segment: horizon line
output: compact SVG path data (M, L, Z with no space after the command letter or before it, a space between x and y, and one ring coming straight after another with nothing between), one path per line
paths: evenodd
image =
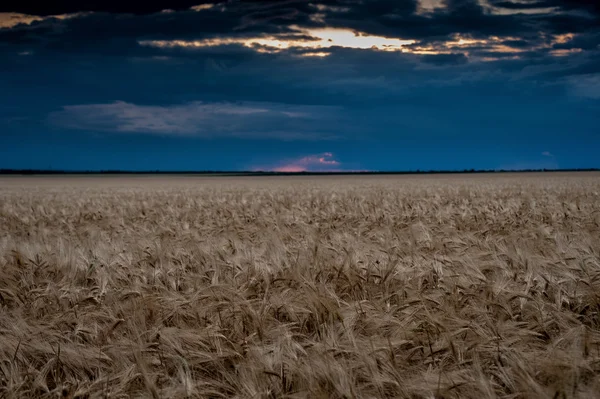
M306 171L292 172L236 170L142 170L108 169L91 170L75 169L35 169L13 168L0 168L0 175L102 175L119 174L146 175L150 174L167 175L189 174L204 175L237 175L246 176L269 175L368 175L395 174L453 174L498 173L523 173L546 172L585 172L600 171L600 168L560 168L552 169L548 168L530 169L443 169L436 170L434 169L424 170L417 169L409 170L396 170L344 171Z

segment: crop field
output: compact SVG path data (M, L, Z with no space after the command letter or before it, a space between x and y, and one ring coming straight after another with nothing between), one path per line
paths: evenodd
M0 177L0 398L467 398L600 398L600 173L543 173L482 175L261 177L144 176Z

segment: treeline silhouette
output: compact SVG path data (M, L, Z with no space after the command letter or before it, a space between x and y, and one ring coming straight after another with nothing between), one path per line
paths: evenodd
M263 175L267 176L304 175L408 175L431 174L462 174L501 173L521 173L544 172L581 172L600 171L600 168L582 168L560 169L524 169L516 170L494 169L474 169L452 170L415 170L393 171L339 171L333 172L323 171L285 172L263 171L215 171L211 170L195 171L180 171L148 170L142 171L120 170L60 170L38 169L18 169L0 168L0 175L204 175L237 176L259 176Z

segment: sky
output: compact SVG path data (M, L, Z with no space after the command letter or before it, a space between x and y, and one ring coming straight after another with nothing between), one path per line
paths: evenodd
M600 168L600 0L399 0L161 1L52 1L6 0L0 3L0 168L88 170L202 170L355 171L580 168Z

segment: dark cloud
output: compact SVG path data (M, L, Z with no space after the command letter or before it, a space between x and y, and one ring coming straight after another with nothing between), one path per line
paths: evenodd
M479 16L483 15L483 8L480 3L476 0L444 0L443 3L446 7L447 12L451 14L457 14L459 13L464 14L465 17L475 16Z
M467 57L463 54L440 54L436 55L424 55L422 58L423 61L427 63L440 66L447 65L452 65L463 64L467 62Z
M490 3L496 7L508 9L513 10L527 10L543 8L554 6L551 1L544 0L540 1L526 2L517 2L501 0L492 0Z
M584 10L589 12L597 18L600 16L600 2L593 0L547 0L548 6L552 7L553 6L560 8L560 9L569 11L574 10Z
M158 1L154 0L139 2L134 2L110 0L74 1L42 1L28 0L16 1L8 0L0 3L0 12L15 12L32 15L45 16L83 12L129 13L139 15L159 12L166 9L179 10L186 9L201 4L211 4L216 3L219 1L201 0L180 0Z
M216 0L183 0L132 2L105 0L99 1L58 1L46 2L27 0L18 1L8 0L0 3L0 12L15 12L33 15L44 16L85 12L123 13L140 15L155 13L164 10L182 10L204 4L220 4L234 5L238 7L252 8L259 7L265 9L278 10L271 13L282 13L294 10L300 12L309 12L311 5L322 5L330 7L344 7L360 13L367 18L394 15L407 15L412 14L416 11L418 4L417 0L325 0L310 2L299 0L273 0L269 1L253 0L224 1ZM514 10L527 10L554 7L569 11L576 10L584 10L596 14L600 14L600 3L595 0L548 0L532 1L488 0L492 5L499 8ZM482 6L475 0L446 0L445 4L451 13L463 12L467 15L477 15L482 13ZM259 13L254 16L261 18L269 13Z
M372 1L367 1L341 2L341 5L346 6L340 9L332 8L324 11L342 12L348 13L348 15L355 14L362 15L366 18L378 18L401 15L411 15L415 13L418 6L418 0L404 0L400 1L390 0L374 0Z
M565 11L571 11L575 10L586 11L596 15L600 14L600 3L595 0L550 0L528 1L523 1L491 0L490 3L495 6L501 8L513 10L530 10L555 7Z
M563 43L557 43L553 44L553 48L558 49L572 49L591 50L600 49L600 32L595 34L581 35L575 37L570 40Z
M365 32L404 38L408 37L426 40L443 38L457 33L477 37L483 37L491 35L517 37L539 37L540 32L554 34L598 31L600 27L600 2L593 0L549 0L535 3L535 6L527 7L520 2L500 2L495 4L497 9L528 10L553 7L556 11L537 14L497 14L491 13L483 7L483 3L476 0L444 0L442 8L438 8L426 15L415 14L414 12L391 12L383 13L370 11L365 5L372 2L365 2L361 5L354 5L343 11L333 9L326 12L325 22L335 26L349 26Z
M514 48L519 48L517 49L526 48L530 48L532 47L532 43L526 40L505 40L501 42L502 45Z
M426 16L417 14L405 15L400 14L380 16L372 16L359 13L336 13L329 15L326 19L328 24L340 27L350 27L368 33L386 36L405 38L413 38L421 40L444 39L456 34L468 35L478 37L493 35L511 35L517 32L531 32L535 31L529 20L516 16L510 16L490 15L481 13L479 7L467 5L462 6L458 4L453 6L451 10L443 10Z
M598 21L588 15L569 14L513 15L496 15L485 12L481 4L474 0L445 0L445 7L427 15L416 14L417 2L413 0L401 1L384 0L354 1L332 0L313 3L298 1L276 1L272 2L242 1L224 3L220 6L198 12L186 10L172 13L157 13L145 15L131 15L113 14L109 3L103 11L62 20L51 18L7 29L0 29L0 46L15 45L39 50L46 49L55 52L102 52L106 53L137 52L137 42L144 39L165 40L190 40L214 37L231 37L253 35L294 34L290 27L294 26L313 27L327 26L354 29L365 33L405 39L417 39L421 44L449 40L456 35L473 38L485 38L491 36L506 37L505 46L525 48L528 41L533 45L548 34L580 33L584 35L593 35L599 31ZM549 0L543 4L552 1L560 10L594 10L593 6L581 1L575 5ZM148 10L159 7L154 3L149 3ZM71 11L77 11L74 3ZM510 4L496 3L506 7Z

